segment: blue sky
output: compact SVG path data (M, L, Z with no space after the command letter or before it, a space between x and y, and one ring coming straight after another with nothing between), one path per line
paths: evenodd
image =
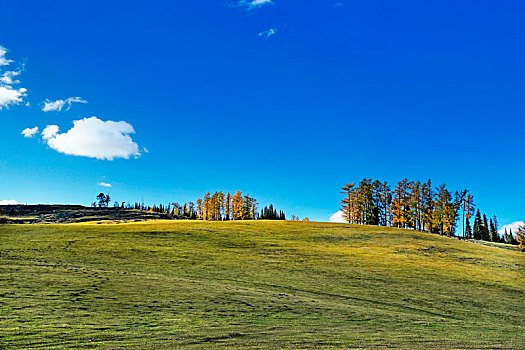
M524 90L523 1L402 1L183 1L39 1L1 0L0 5L0 46L8 50L2 58L13 61L0 67L0 72L21 72L6 86L22 100L4 105L0 112L2 124L0 142L0 200L14 200L24 203L90 203L99 191L108 191L116 201L179 202L194 200L208 190L241 191L255 196L262 205L271 203L291 214L325 222L340 206L339 186L368 177L394 182L404 177L444 183L452 189L469 188L482 212L498 215L501 225L524 220ZM94 134L103 146L93 151L88 141ZM32 138L21 135L22 129L38 127ZM48 129L44 140L41 133L49 124L60 127ZM79 98L87 103L73 102L67 98ZM98 186L101 182L110 183L112 188Z

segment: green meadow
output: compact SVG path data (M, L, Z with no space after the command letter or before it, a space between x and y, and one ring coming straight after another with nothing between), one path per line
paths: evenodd
M414 231L381 227L305 222L262 221L225 222L176 221L150 221L138 223L31 225L0 225L0 349L97 348L107 349L212 348L292 348L525 349L525 254L517 250L462 241Z

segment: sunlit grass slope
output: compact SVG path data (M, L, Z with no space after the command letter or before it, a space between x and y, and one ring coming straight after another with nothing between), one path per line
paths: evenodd
M289 222L210 222L170 221L124 224L0 225L0 348L135 348L142 349L186 347L195 348L239 347L266 348L468 348L472 349L491 348L524 349L525 290L524 253L405 230L340 224Z

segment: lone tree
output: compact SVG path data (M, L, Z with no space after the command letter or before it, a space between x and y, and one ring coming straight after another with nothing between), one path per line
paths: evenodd
M110 196L103 193L99 193L96 198L97 198L98 202L98 207L108 207L110 200Z

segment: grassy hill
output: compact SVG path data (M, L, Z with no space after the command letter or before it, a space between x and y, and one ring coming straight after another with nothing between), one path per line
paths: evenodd
M54 205L42 204L32 205L18 204L16 205L4 205L0 206L0 223L21 224L50 223L75 223L96 221L100 222L104 221L123 222L135 221L156 220L185 219L179 216L174 216L162 213L157 213L131 209L110 207L87 207L79 205Z
M421 348L516 349L525 348L524 326L525 312L525 253L400 229L342 224L260 221L252 222L149 221L139 223L113 224L0 225L0 348L165 348L184 347L197 348L231 347L274 348Z

